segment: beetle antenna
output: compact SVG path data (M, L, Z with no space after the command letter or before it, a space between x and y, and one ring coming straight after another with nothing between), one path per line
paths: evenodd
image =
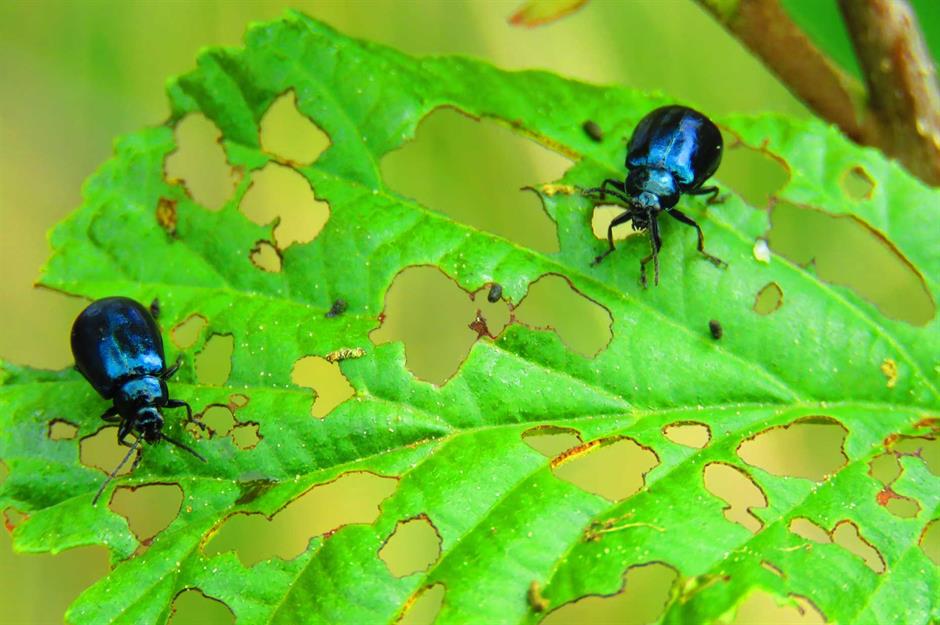
M141 440L139 437L130 448L126 455L109 475L97 492L91 504L95 506L97 502L104 490L130 458L133 453L138 449Z
M183 443L173 439L167 436L161 432L160 435L162 439L167 441L172 444L188 452L203 462L208 462L204 457L188 446Z

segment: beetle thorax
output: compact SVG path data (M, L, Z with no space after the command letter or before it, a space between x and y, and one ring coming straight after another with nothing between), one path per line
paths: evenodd
M164 381L155 376L145 375L128 380L117 393L114 400L119 413L126 417L136 412L139 408L147 406L159 406L165 404L168 396L168 390Z
M678 186L673 174L666 170L657 168L637 167L629 172L626 181L627 192L634 201L634 206L647 212L655 212L672 208L678 202L679 196Z

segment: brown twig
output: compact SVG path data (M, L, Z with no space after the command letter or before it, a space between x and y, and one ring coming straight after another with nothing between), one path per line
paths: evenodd
M753 51L800 98L821 117L839 126L846 135L862 144L875 146L901 161L913 173L930 184L940 185L940 106L934 69L913 15L905 0L839 0L866 76L867 87L841 69L809 39L799 26L795 24L777 0L739 0L729 3L716 0L696 0L735 36Z
M934 65L912 9L906 0L839 0L839 5L865 76L868 93L868 113L874 117L880 130L880 147L903 162L908 169L930 184L940 185L940 94Z

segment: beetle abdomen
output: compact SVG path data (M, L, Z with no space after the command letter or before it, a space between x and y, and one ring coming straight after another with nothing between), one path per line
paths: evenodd
M110 297L93 302L80 314L73 325L71 335L71 345L77 368L99 393L106 399L111 399L120 385L129 378L145 375L158 375L166 369L162 339L157 325L147 310L133 299L119 297Z
M641 167L667 170L674 175L682 191L697 188L716 171L720 163L723 145L720 130L701 113L684 106L672 105L653 110L639 122L629 142L626 166L631 169Z

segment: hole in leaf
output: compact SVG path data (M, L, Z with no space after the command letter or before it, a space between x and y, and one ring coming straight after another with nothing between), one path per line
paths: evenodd
M554 458L563 452L583 444L579 431L569 428L546 425L528 429L522 435L523 441L528 445L543 455L549 458Z
M901 455L913 456L919 458L924 461L929 471L936 476L940 476L940 439L932 437L921 437L901 436L895 440L891 446L892 451L896 454Z
M80 443L80 462L86 466L98 469L109 475L128 452L128 448L117 444L117 426L109 426L103 428L93 435L83 438ZM116 475L121 476L129 473L134 461L140 454L142 450L138 449L133 458L126 463Z
M182 591L175 597L167 625L204 625L208 624L221 625L228 623L235 625L235 616L225 603L205 595L198 589L187 589Z
M569 450L553 459L551 463L552 470L556 477L569 482L584 490L601 496L612 501L621 500L638 492L645 485L645 475L660 463L653 451L628 438L609 438L596 440Z
M835 216L814 208L798 206L787 202L777 202L771 213L772 227L768 234L769 242L774 251L801 265L814 263L819 277L828 282L847 287L876 306L885 316L919 326L924 325L934 317L936 307L919 272L888 240L865 223L852 215Z
M175 133L177 149L166 158L165 170L168 181L173 182L178 181L183 184L194 201L207 209L215 211L220 210L233 193L236 181L220 142L221 136L217 127L202 114L188 114L175 128Z
M731 623L737 625L822 625L828 622L826 618L816 606L807 598L797 595L791 595L786 599L781 599L763 590L757 590L748 594L738 607Z
M369 335L375 345L399 340L403 341L407 366L414 376L422 380L440 385L455 374L479 335L468 325L475 317L475 307L468 294L436 267L419 266L406 268L396 276L385 297L384 322Z
M278 220L273 232L276 247L283 250L295 243L309 243L321 232L329 217L329 206L326 202L317 200L308 180L294 169L270 162L262 169L251 173L251 185L243 197L239 207L242 213L254 223L263 226Z
M245 395L235 393L229 396L229 405L232 410L246 406L249 402L249 397Z
M214 437L223 437L229 434L232 430L236 423L235 415L229 407L220 405L209 405L198 418L205 424ZM202 430L195 426L193 433L197 435Z
M895 481L902 474L902 469L895 455L887 453L876 457L869 463L869 474L874 478L886 485Z
M421 571L425 571L438 560L441 550L441 538L436 529L425 515L398 523L394 531L380 550L379 555L394 576L403 577Z
M206 342L203 348L195 357L195 369L198 382L203 385L210 386L223 386L228 379L231 372L234 346L234 338L232 334L212 334Z
M831 539L827 531L809 519L799 517L791 520L788 527L791 532L805 539L818 543L826 544L831 543Z
M176 484L152 484L134 488L121 486L115 489L108 506L112 511L126 518L130 529L139 540L146 545L160 532L164 530L179 515L183 497L182 489Z
M837 544L863 559L868 567L873 571L879 574L885 572L885 564L883 558L873 545L862 537L857 526L852 521L840 521L835 527L831 535L833 543Z
M282 259L280 253L275 246L264 240L256 242L254 247L250 250L249 257L252 263L261 270L271 273L277 273L281 271L282 267Z
M248 450L252 449L259 443L262 438L259 432L259 425L256 423L244 423L234 427L231 433L231 437L235 446L242 450Z
M663 429L664 436L673 442L685 446L695 448L704 448L710 440L711 433L709 426L701 423L684 421L667 425Z
M847 170L842 177L841 182L842 189L849 198L858 201L867 200L871 199L875 186L875 182L865 169L860 166L856 166Z
M589 595L563 605L553 611L542 621L542 625L581 625L589 623L630 624L642 624L654 622L662 615L669 600L678 575L675 569L661 562L630 566L623 576L623 585L615 594L604 596Z
M938 566L940 566L940 519L934 519L926 525L920 539L920 546L929 559Z
M203 330L207 327L208 323L207 319L201 315L197 314L193 314L188 317L175 326L171 331L171 339L178 348L182 349L186 349L194 345L197 341Z
M545 253L558 252L558 242L554 223L543 210L536 194L520 192L520 188L539 182L557 180L571 164L569 160L489 119L477 121L453 109L439 107L423 119L416 133L416 140L387 155L381 162L383 177L391 188L455 219L476 228L502 236L523 246ZM460 180L459 193L454 182Z
M741 143L735 138L725 136L727 147L722 158L721 166L716 177L725 185L729 187L749 205L758 208L765 208L769 206L771 197L776 195L789 181L789 171L783 163L764 150L752 148Z
M355 391L341 370L338 363L329 361L318 356L306 356L297 360L294 365L291 376L292 383L301 386L313 389L316 395L311 408L311 415L317 418L323 418L331 412L334 408L354 395Z
M438 583L431 586L420 589L406 604L402 617L397 621L396 625L433 625L445 599L446 589L443 584Z
M0 571L0 579L3 583L3 599L0 620L3 624L49 624L65 622L63 616L69 606L80 594L109 574L109 551L105 546L77 547L65 549L54 555L48 553L24 554L18 557L14 555L11 536L6 532L0 531L0 549L4 555ZM42 586L41 595L36 592Z
M594 357L609 344L612 337L612 317L607 309L580 293L562 276L548 274L541 277L530 285L527 293L515 311L516 320L532 328L554 331L571 350L587 357Z
M789 477L799 477L816 481L821 481L834 474L846 465L848 460L843 451L843 446L847 432L841 424L827 417L812 417L798 420L785 426L777 426L764 431L742 442L737 451L739 457L751 466L755 466L775 475Z
M755 299L753 310L759 314L763 315L767 315L779 309L783 303L783 291L776 282L770 282L759 291Z
M210 556L227 551L235 551L245 567L275 557L287 560L296 557L306 549L311 538L349 524L360 523L371 523L378 517L380 504L395 491L399 480L363 472L345 473L332 482L315 486L296 498L269 520L263 515L255 513L247 514L239 513L227 518L205 547L206 556Z
M62 419L54 419L49 423L48 432L48 437L52 440L65 440L74 439L78 431L78 426L72 423Z
M887 487L879 492L876 499L881 503L888 512L900 518L914 518L920 513L920 505L914 500L910 498L893 492L890 487Z
M612 205L597 205L594 209L591 225L592 231L595 237L600 240L606 241L608 228L611 221L625 210L622 206ZM643 234L643 231L634 230L630 223L625 223L614 226L613 235L615 241L621 241L631 236L639 234Z
M263 151L277 155L280 159L299 164L310 164L330 145L329 136L298 110L296 93L291 89L277 98L266 111L260 122L260 141Z
M767 508L767 499L763 492L746 472L739 468L723 463L710 463L704 467L704 486L710 493L723 500L728 504L724 509L724 515L728 520L742 525L755 534L763 527L763 523L750 511L755 508Z

